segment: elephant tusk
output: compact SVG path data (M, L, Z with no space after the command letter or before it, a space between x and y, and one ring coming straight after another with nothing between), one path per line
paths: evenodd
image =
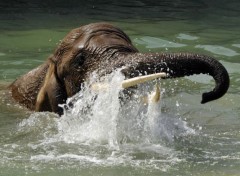
M161 97L161 95L160 86L158 82L157 82L155 90L148 95L141 97L141 102L143 102L145 104L156 104L160 101Z
M161 73L157 73L149 75L141 76L132 78L122 81L121 85L124 89L134 86L138 84L145 83L145 82L153 80L158 78L165 77L168 75L164 72L159 72ZM91 85L91 88L93 91L108 90L110 85L107 83L95 83Z
M164 72L161 72L159 73L148 75L136 77L125 80L122 83L122 88L126 88L134 86L138 84L153 80L158 78L165 77L168 75Z
M156 88L155 92L153 92L150 96L150 102L153 103L158 103L160 100L161 96L160 87L159 83L156 84Z
M109 88L109 84L107 83L95 83L91 85L91 90L95 91L108 90Z

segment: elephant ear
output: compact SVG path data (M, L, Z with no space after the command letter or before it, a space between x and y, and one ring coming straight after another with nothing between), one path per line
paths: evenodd
M60 116L63 112L63 110L60 106L59 108L59 104L63 104L66 101L67 97L64 85L61 82L58 77L57 72L57 68L55 63L50 58L49 61L49 66L45 77L41 87L37 96L36 104L35 109L37 111L50 111L58 113Z

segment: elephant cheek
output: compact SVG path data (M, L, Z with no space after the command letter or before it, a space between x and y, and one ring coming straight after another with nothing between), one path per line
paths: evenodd
M75 78L69 77L64 79L66 92L68 97L70 97L74 95L81 90L81 81L80 81Z

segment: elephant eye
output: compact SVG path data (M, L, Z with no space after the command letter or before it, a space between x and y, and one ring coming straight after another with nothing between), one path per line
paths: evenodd
M78 68L82 66L84 64L86 56L86 54L81 52L81 53L78 54L75 58L75 64L77 68L78 66Z

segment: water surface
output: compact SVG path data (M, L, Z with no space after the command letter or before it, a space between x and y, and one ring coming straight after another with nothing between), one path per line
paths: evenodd
M239 95L240 79L240 64L239 60L240 50L240 19L239 2L222 0L217 3L204 1L164 1L160 3L156 1L110 1L106 0L101 2L90 1L86 2L74 1L70 3L53 1L45 3L40 1L33 2L17 1L12 4L0 2L0 170L0 175L149 175L240 175L240 156L240 99ZM200 104L201 94L213 88L215 82L206 75L193 76L172 80L161 80L162 96L161 103L154 105L144 105L138 97L123 106L119 103L118 96L122 89L115 89L123 78L118 71L105 78L113 86L106 92L101 92L96 101L92 101L95 94L88 89L69 100L75 102L76 106L68 111L59 119L54 113L38 113L30 112L9 99L6 89L7 85L23 74L42 63L52 53L59 42L70 30L81 25L100 21L106 21L118 26L128 34L137 48L144 52L193 52L205 54L215 57L226 67L230 74L231 84L228 92L223 98L205 105ZM137 90L137 95L148 96L154 89L155 82L140 86Z

